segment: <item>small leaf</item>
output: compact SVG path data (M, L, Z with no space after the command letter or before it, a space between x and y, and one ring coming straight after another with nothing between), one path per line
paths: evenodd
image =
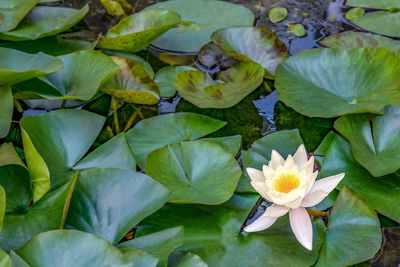
M346 19L350 20L350 21L356 18L364 15L365 13L364 9L360 7L355 7L357 8L353 8L347 11L345 14Z
M306 31L303 25L301 24L289 24L288 27L288 31L298 37L302 37L306 35Z
M269 20L273 23L277 23L282 21L287 18L288 13L286 8L282 8L276 7L278 8L273 8L269 10L268 15Z

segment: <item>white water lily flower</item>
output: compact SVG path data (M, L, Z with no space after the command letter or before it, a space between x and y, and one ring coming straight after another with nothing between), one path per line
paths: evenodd
M273 203L261 216L252 223L243 229L247 232L253 232L265 230L275 222L277 218L289 213L290 224L293 232L298 241L308 250L312 250L312 244L313 236L311 219L305 208L314 206L321 202L339 183L346 174L342 173L315 181L319 171L314 171L314 159L313 155L308 161L306 151L304 145L301 145L293 156L289 155L285 161L280 154L273 150L268 165L264 165L262 171L251 168L246 169L251 179L251 184L260 195L267 200Z

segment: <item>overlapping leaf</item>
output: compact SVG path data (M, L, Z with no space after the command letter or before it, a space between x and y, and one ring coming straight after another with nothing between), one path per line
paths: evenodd
M89 11L89 6L87 5L79 10L69 8L40 6L34 8L28 15L16 28L11 31L5 32L0 32L0 40L18 41L29 40L33 40L58 34L69 29L78 23Z
M288 53L286 47L273 32L267 29L259 27L234 27L236 28L231 28L219 30L213 33L212 38L213 43L219 47L231 58L242 60L246 57L263 66L267 70L269 74L274 75L278 65L288 57Z
M13 30L37 3L39 0L2 0L0 4L0 32L5 32Z
M153 10L143 11L127 17L123 19L115 26L108 31L104 38L99 40L98 46L105 49L133 52L137 52L145 48L148 44L167 31L177 25L180 21L180 17L177 13L166 10L157 9Z
M173 51L186 52L198 52L205 44L209 42L211 36L214 31L225 28L239 26L252 26L254 21L254 15L248 8L223 1L205 0L173 0L158 3L147 8L144 10L166 9L178 13L185 23L176 28L172 29L164 34L159 38L152 42L153 45L162 49Z

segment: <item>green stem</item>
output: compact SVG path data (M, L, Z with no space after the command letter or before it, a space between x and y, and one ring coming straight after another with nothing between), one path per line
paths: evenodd
M23 113L24 110L23 109L20 103L17 99L14 98L13 100L15 108L17 109L19 113Z
M114 126L116 134L119 134L120 132L119 121L117 111L117 102L114 97L112 97L111 104L111 106L113 110L113 118Z
M126 131L130 129L136 119L138 115L138 112L134 111L130 117L129 118L127 122L123 131L125 132Z
M131 105L138 114L141 119L143 120L144 118L144 116L142 112L141 113L141 108L137 108L135 105L131 104Z

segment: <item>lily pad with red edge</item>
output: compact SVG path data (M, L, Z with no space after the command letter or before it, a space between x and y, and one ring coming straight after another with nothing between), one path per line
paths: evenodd
M237 104L252 92L260 86L263 81L264 74L264 70L259 64L251 62L241 62L243 63L238 63L231 68L218 74L215 80L213 79L207 74L197 70L189 70L180 72L176 78L174 85L177 90L182 96L186 100L201 108L228 108Z
M212 41L217 46L228 56L234 59L241 61L249 59L263 66L269 74L274 76L277 66L287 58L288 54L286 46L278 38L272 31L261 27L237 27L233 28L229 28L217 31L212 36Z

